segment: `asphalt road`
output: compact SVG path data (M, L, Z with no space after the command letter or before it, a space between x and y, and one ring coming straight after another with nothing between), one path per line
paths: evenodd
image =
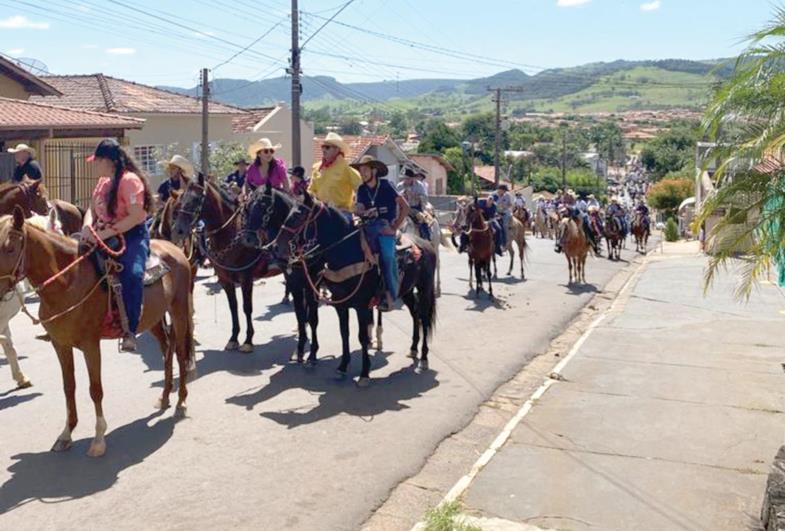
M97 460L86 456L95 423L84 364L77 360L77 400L81 422L74 432L75 446L66 454L48 451L63 426L65 411L59 367L52 347L33 338L42 331L20 314L11 323L23 370L35 385L31 389L16 391L4 358L0 360L0 529L247 529L357 529L401 480L417 472L440 441L466 424L487 397L547 346L587 301L625 264L590 258L587 268L588 286L568 288L566 260L553 252L551 241L533 240L529 254L526 281L506 276L506 257L500 264L500 278L495 287L497 302L476 298L468 291L466 257L443 251L442 296L438 301L438 322L430 357L430 371L417 375L406 358L412 325L407 311L396 311L386 318L384 351L373 356L371 387L359 389L351 379L337 380L334 372L340 348L337 320L331 307L320 309L320 365L312 370L288 362L295 345L293 312L279 302L283 293L282 280L272 279L255 289L256 351L251 355L221 351L229 336L229 317L224 295L214 293L215 286L208 277L197 284L195 297L198 377L190 386L188 418L176 420L172 409L161 412L153 408L162 383L162 362L156 343L146 335L140 340L141 354L117 353L115 342L104 342L104 409L109 426L107 455ZM354 356L350 371L355 379L359 372L359 358ZM352 319L352 348L357 350L356 321ZM634 256L628 249L622 259Z

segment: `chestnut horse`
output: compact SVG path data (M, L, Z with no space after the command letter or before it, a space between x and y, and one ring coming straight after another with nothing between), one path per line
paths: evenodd
M93 264L79 255L77 241L40 229L25 221L22 209L17 207L12 215L0 219L0 297L12 291L17 283L26 278L36 290L40 298L39 318L50 336L61 366L67 410L66 426L55 442L52 451L65 451L72 445L72 433L77 424L73 348L83 350L90 380L90 395L94 403L96 418L96 432L88 452L88 456L97 457L106 452L105 434L107 427L102 407L103 391L101 376L101 330L107 311L107 294L101 285L105 277L99 277ZM168 407L173 383L173 353L177 355L180 376L177 412L183 414L187 393L186 383L193 326L191 316L190 267L182 251L169 242L153 240L150 247L170 269L156 284L144 288L144 302L139 331L150 330L158 341L164 355L165 367L164 387L158 405L162 408ZM167 312L171 320L171 328L164 323Z
M79 208L72 204L61 200L48 200L45 186L38 180L26 179L18 183L6 183L0 184L0 216L12 214L15 206L20 206L24 212L25 218L29 218L34 214L47 216L52 208L56 213L64 234L71 235L81 232L84 214Z
M235 197L231 197L217 185L207 179L200 173L196 179L191 179L182 193L172 226L172 241L179 245L194 232L196 223L200 220L204 221L207 240L206 255L214 269L219 282L227 297L232 319L232 333L224 350L239 350L244 353L253 353L253 338L254 332L252 315L253 303L252 295L255 280L280 274L280 270L269 268L269 255L261 250L252 249L242 244L241 240L244 229L242 214L244 208ZM238 342L240 330L236 291L239 282L243 296L243 308L247 325L245 341L241 346Z
M568 261L569 275L569 284L575 282L586 283L585 276L585 264L591 245L582 227L574 220L569 217L565 217L560 222L557 236L563 243L563 250Z
M512 275L515 254L513 247L513 241L517 245L520 264L521 279L525 279L524 267L525 257L525 253L528 246L525 235L526 231L526 225L513 215L510 220L507 232L508 240L507 247L510 257L510 266L507 274ZM495 260L494 265L495 268Z
M604 236L606 240L608 249L608 260L620 260L620 253L624 236L621 220L616 216L608 214L606 218L604 226Z
M495 258L495 247L494 238L491 226L485 219L484 215L476 199L465 206L465 224L468 228L464 232L468 238L469 272L469 285L472 290L472 273L476 275L477 287L475 293L477 298L483 290L483 274L488 278L489 294L490 298L494 299L492 286L491 263Z
M634 236L636 244L636 252L639 252L645 255L650 231L649 225L646 218L642 213L638 212L635 215L632 225L632 233Z

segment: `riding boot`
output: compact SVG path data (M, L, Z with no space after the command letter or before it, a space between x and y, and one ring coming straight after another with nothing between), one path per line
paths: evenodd
M134 334L130 330L128 318L124 302L122 286L117 275L110 275L110 287L114 296L118 311L121 328L123 332L123 337L121 343L120 350L124 352L135 352L137 348L136 339Z
M461 233L459 238L460 242L459 249L459 253L462 253L468 251L469 241L468 237L465 233Z

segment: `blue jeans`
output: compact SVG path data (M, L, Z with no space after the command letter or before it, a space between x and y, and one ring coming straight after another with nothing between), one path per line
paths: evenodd
M394 235L381 234L381 231L388 226L386 220L376 220L366 225L366 230L374 252L378 252L380 256L381 267L386 289L395 301L398 297L398 276L396 250L396 239Z
M123 269L118 275L122 288L124 305L128 319L129 332L136 334L141 314L144 288L143 283L146 261L150 252L150 239L147 225L142 223L124 233L126 252L117 260L123 265Z
M512 213L507 210L501 212L501 223L500 221L501 229L501 233L502 245L506 245L508 241L508 236L507 234L508 226L512 217Z

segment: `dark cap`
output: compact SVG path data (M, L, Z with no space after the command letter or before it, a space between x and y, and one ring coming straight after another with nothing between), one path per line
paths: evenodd
M296 166L288 169L288 173L301 179L304 179L305 173L305 172L304 168L300 166Z
M407 166L404 172L405 177L416 177L416 173L415 172L412 168L408 167Z
M248 163L246 159L242 158L235 160L234 164L237 165L243 164L248 165Z
M499 184L497 187L498 191L499 190L509 191L509 187L505 184Z
M91 162L98 158L107 158L113 160L118 160L121 149L120 145L115 139L108 138L99 142L95 150L94 154L86 158L87 162Z

